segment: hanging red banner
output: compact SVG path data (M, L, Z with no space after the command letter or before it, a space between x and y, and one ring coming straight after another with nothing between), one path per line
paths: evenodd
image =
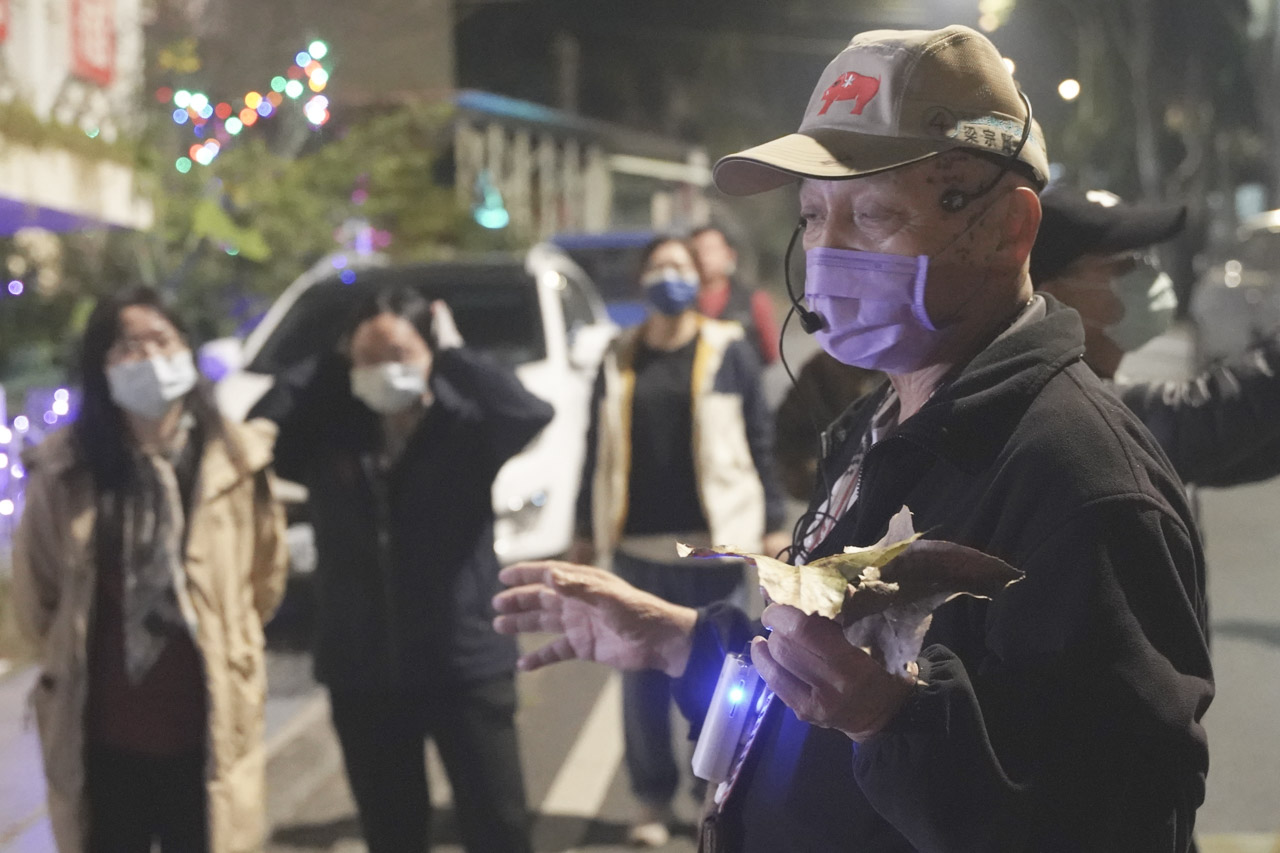
M103 87L109 86L114 79L115 67L116 39L115 0L71 0L71 34L73 73L77 76Z
M9 0L0 0L0 44L7 40L9 20L10 11L9 6Z

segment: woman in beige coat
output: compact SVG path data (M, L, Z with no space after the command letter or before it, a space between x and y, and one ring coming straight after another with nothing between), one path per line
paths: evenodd
M262 625L281 597L287 568L283 515L271 492L271 426L229 424L218 415L207 382L198 376L183 328L152 290L136 290L101 301L90 319L82 346L84 401L78 421L27 454L27 503L15 544L16 609L20 623L37 645L42 672L31 698L39 727L54 835L61 853L150 851L157 840L164 851L252 851L260 848L265 834L263 720L265 685Z

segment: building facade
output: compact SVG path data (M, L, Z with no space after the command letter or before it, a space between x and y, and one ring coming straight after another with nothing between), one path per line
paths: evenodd
M150 227L153 208L138 186L129 149L120 143L139 127L143 65L142 0L0 0L0 235L33 226L59 231L96 226Z

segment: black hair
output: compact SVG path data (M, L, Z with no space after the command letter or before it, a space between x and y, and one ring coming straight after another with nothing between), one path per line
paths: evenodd
M381 289L359 304L352 314L342 337L344 344L348 346L358 327L368 320L383 314L390 314L408 321L422 338L434 356L436 348L432 326L432 313L431 304L421 293L411 286L399 285Z
M734 241L724 229L717 225L713 224L706 224L695 228L689 233L689 240L692 241L703 234L710 233L715 233L719 235L730 249L736 251L737 247Z
M82 401L79 414L72 427L78 453L92 475L96 489L100 492L118 491L126 486L132 474L130 439L124 413L112 399L106 372L107 354L121 334L121 314L125 308L138 306L154 310L175 328L185 343L194 350L187 327L156 290L143 286L133 286L99 299L89 317L80 345L79 376L82 386ZM196 419L191 439L202 444L215 435L223 440L234 465L243 471L244 465L242 449L228 429L216 405L212 384L200 374L195 387L183 399L184 407Z
M672 233L660 233L651 238L643 247L639 256L639 266L636 272L637 282L642 276L650 258L660 246L670 243L676 243L684 247L691 258L700 280L705 277L698 256L691 243L691 238Z

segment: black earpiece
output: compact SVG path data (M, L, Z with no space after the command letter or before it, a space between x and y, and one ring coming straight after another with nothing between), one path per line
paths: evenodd
M962 190L953 188L944 193L940 200L940 205L945 211L953 213L962 210L970 201L970 195L966 193Z
M1016 162L1029 137L1032 124L1032 111L1030 101L1020 89L1018 93L1024 104L1026 112L1022 132L1014 150L1005 158L1005 162L1000 171L993 180L971 193L958 188L949 189L941 196L939 203L943 210L949 213L959 212L973 201L985 195L995 188Z
M807 309L794 292L790 277L791 258L797 240L804 230L806 225L804 220L800 218L792 234L784 258L784 277L787 293L802 328L805 332L811 335L823 330L826 325L824 318L820 314Z

